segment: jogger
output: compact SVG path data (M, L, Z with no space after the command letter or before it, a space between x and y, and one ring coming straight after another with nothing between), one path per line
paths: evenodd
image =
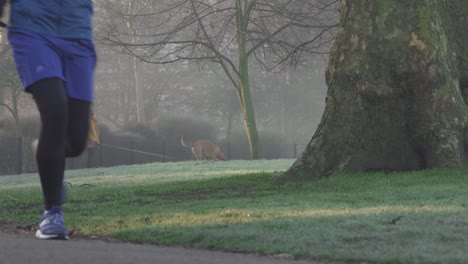
M91 20L93 9L91 0L76 0L72 1L54 0L47 1L27 0L11 0L10 17L8 35L19 76L26 92L31 93L38 108L41 120L41 129L36 154L36 158L44 199L44 209L36 236L41 239L58 238L68 238L68 232L64 225L64 220L62 208L65 192L63 184L66 157L73 157L82 153L85 148L88 136L90 109L93 98L94 71L96 63L96 55L92 38ZM0 12L6 1L0 0Z

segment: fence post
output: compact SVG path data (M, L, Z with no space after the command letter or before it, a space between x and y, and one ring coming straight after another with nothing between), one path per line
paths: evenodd
M163 154L162 158L162 162L166 162L166 142L164 138L162 141L162 156Z
M293 148L294 153L293 158L297 158L297 145L298 144L294 143Z
M226 157L225 158L226 160L230 159L230 138L228 138L229 139L226 139L225 147L225 151Z
M94 158L95 148L98 146L96 145L91 146L93 147L87 148L87 168L92 168L92 163L94 162L92 162Z
M134 150L133 152L134 148L134 142L132 141L130 141L130 150L131 148L130 155L130 164L134 164Z
M102 167L102 150L103 148L101 144L99 144L99 167Z
M23 139L21 136L17 138L17 155L18 160L17 167L17 174L22 174L22 161L23 157L22 152Z

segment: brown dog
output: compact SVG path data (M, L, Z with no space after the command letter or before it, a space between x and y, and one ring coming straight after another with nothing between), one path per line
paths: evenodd
M219 146L218 146L214 143L208 140L198 140L191 143L186 143L184 140L183 136L180 136L180 141L182 146L190 148L196 160L200 160L204 159L209 158L216 161L222 160L223 161L225 160L224 155L221 150Z

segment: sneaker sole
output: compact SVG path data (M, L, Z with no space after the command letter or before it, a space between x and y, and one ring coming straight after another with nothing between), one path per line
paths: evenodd
M68 240L69 238L69 236L65 234L61 234L47 235L42 234L40 230L37 230L35 236L39 239L51 239L64 240Z

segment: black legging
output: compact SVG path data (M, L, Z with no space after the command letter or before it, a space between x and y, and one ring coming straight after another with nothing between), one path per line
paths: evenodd
M27 91L32 93L40 114L41 122L41 129L37 151L36 158L43 193L45 202L45 210L62 203L61 191L64 174L66 157L75 157L82 153L85 148L88 136L90 107L90 102L76 99L68 98L63 81L58 78L48 78L37 82L29 87Z

